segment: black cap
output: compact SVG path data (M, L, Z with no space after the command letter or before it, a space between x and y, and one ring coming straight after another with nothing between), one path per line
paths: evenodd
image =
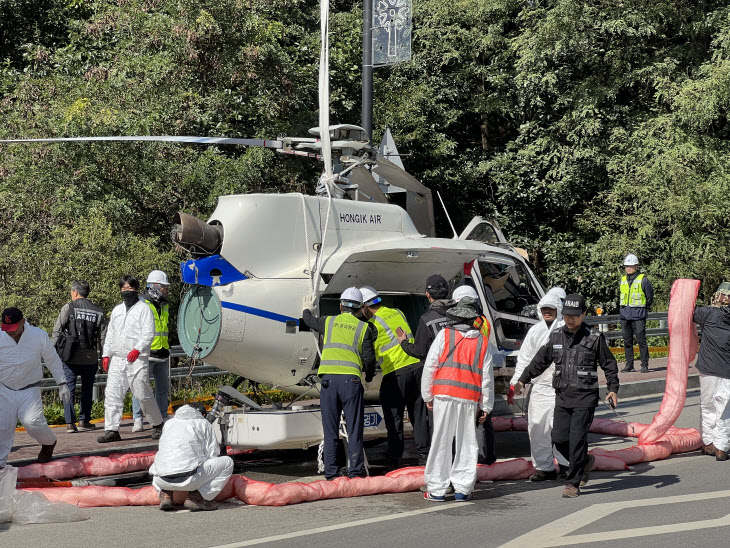
M426 283L426 290L435 289L442 289L447 287L447 282L443 276L435 274L428 277Z
M582 295L574 294L568 294L566 298L562 308L562 314L572 315L579 316L585 312L587 308L584 297Z
M2 331L16 331L17 325L23 318L23 313L19 309L14 307L10 307L5 309L2 313L2 325L1 327Z

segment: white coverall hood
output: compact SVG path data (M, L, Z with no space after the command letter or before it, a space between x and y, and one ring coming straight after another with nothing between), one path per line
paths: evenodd
M558 293L551 290L546 294L542 297L537 306L539 314L540 308L553 308L557 310L558 318L560 318L562 309L562 302L560 297Z

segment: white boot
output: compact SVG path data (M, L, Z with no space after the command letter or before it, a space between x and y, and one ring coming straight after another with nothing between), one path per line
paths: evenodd
M134 419L134 424L132 430L133 434L135 432L140 432L144 431L143 420L144 419Z

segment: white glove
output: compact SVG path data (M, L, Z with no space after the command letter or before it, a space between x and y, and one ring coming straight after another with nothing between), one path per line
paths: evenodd
M66 384L63 384L59 385L59 393L62 400L64 404L68 403L70 401L71 397L70 391Z
M313 312L315 311L316 307L315 300L316 302L316 295L310 294L309 294L304 297L303 302L303 309L307 309Z

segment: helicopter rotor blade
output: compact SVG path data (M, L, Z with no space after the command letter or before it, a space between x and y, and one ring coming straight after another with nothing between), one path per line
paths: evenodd
M10 144L17 143L40 143L63 142L112 141L142 141L205 144L219 144L249 146L256 146L275 149L282 149L284 145L282 140L249 139L191 136L106 136L104 137L78 137L56 138L20 139L0 140L0 143Z
M363 166L358 166L353 169L348 176L352 183L357 184L360 190L360 201L372 201L382 203L388 203L387 199L374 179L369 171ZM363 198L361 194L365 194L368 198Z

